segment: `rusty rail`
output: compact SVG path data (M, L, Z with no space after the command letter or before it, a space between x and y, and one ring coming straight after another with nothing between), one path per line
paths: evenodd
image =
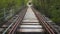
M14 33L16 30L18 26L22 21L26 13L26 9L27 9L26 7L24 10L23 9L21 13L20 11L19 17L17 18L19 18L12 27L8 33L9 34L14 34Z
M48 25L48 24L44 19L44 17L39 13L41 12L39 12L33 8L32 9L34 12L36 16L41 23L47 31L49 34L56 34L54 30L52 29L50 25Z

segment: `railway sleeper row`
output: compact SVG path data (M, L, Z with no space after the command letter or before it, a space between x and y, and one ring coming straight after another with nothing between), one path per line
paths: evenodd
M20 17L18 18L19 20L18 20L20 22L19 25L17 25L17 26L14 24L15 25L14 28L15 28L15 26L16 26L16 28L15 31L13 32L14 34L60 34L60 27L58 26L50 20L51 20L43 15L39 14L39 12L34 9L32 9L37 18L37 19L34 18L32 21L31 18L29 20L30 20L30 22L25 19L24 19L24 15L27 15L24 13L24 11L18 15L15 16L11 22L16 19L17 17ZM0 27L0 34L2 34L5 29L8 28L8 27L10 24L5 24L4 27ZM7 34L7 33L9 34L13 34L11 33L13 31L12 28L14 26L10 27L10 29L6 33ZM37 30L42 30L42 32L33 32L36 31L36 28ZM28 32L28 30L27 29L30 29L32 31ZM24 32L24 29L27 30L27 32ZM38 26L39 25L39 27L37 28L36 26ZM29 11L30 9L28 9ZM24 13L24 14L22 14L22 13ZM19 20L21 20L21 22ZM30 27L28 27L30 25ZM8 33L9 31L10 33ZM27 27L24 27L27 26ZM19 15L21 15L19 16ZM41 27L40 26L41 25ZM49 29L49 28L51 28ZM26 11L26 10L25 10ZM23 16L22 16L23 15ZM22 17L21 16L22 16ZM22 18L23 17L23 18ZM21 18L22 18L22 19ZM17 23L16 23L17 24ZM40 27L40 28L39 27ZM41 28L42 27L42 28ZM11 31L12 30L12 31ZM22 30L23 30L23 31ZM50 30L50 31L49 31ZM11 32L10 32L11 31Z

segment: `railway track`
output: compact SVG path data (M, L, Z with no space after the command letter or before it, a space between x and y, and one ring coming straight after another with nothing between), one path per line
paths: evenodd
M29 9L26 8L23 10L17 15L5 24L3 25L2 26L0 30L1 32L1 34L57 34L57 32L56 32L54 28L53 30L53 27L47 23L44 17L45 16L43 16L37 11L33 8L29 7L27 8Z

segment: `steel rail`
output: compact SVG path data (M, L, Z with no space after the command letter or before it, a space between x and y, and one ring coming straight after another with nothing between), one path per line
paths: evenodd
M33 10L35 14L38 19L48 32L50 34L55 34L54 30L52 29L50 25L48 25L46 21L45 22L44 17L39 13L41 12L39 12L33 8L31 9Z
M5 28L7 29L1 34L5 34L10 28L16 21L18 18L18 17L12 22L14 23L12 23L7 27L9 28Z
M22 21L26 13L27 9L26 7L21 13L20 11L19 18L12 27L10 31L9 30L8 34L14 34L14 33L16 30L18 26Z

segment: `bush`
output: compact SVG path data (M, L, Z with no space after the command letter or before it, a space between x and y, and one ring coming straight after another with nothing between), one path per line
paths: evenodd
M60 0L33 0L33 3L34 7L38 9L39 11L40 9L40 12L44 14L48 17L52 19L55 23L60 23Z

